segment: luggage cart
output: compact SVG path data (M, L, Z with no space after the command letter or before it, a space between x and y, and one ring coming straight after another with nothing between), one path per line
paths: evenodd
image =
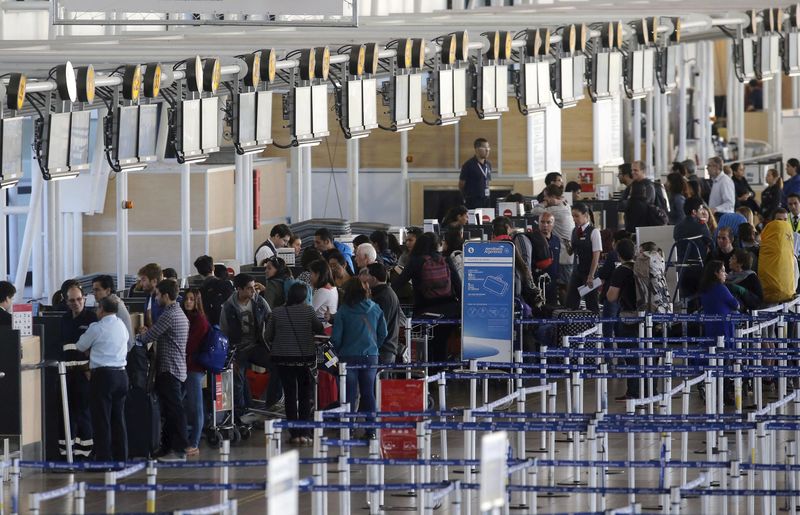
M211 423L206 429L206 437L210 446L220 446L223 440L228 440L234 443L248 439L252 433L249 425L236 425L234 399L234 373L232 363L229 363L225 369L218 373L209 373L207 377L211 396ZM218 423L218 414L224 415L222 421Z

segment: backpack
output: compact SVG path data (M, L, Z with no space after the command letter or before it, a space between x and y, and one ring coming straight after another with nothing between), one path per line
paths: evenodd
M540 271L545 269L552 265L553 261L552 253L548 241L536 227L532 231L519 233L511 240L517 245L518 238L523 237L527 238L531 250L530 253L531 262L527 264L532 271L538 270Z
M452 296L452 291L450 274L450 270L445 258L438 254L436 255L425 255L421 270L419 286L423 297L428 300L448 298Z
M663 211L668 212L670 211L669 203L667 197L664 187L660 182L655 181L651 184L653 184L655 195L655 205L661 208Z
M208 280L201 285L200 290L202 297L204 311L211 325L219 324L221 314L223 305L233 293L233 288L228 281L215 278L212 280Z
M215 373L221 372L225 367L229 349L229 341L218 325L211 326L202 343L201 347L196 356L196 361L210 372Z
M637 310L652 313L670 313L670 295L665 276L665 260L660 250L640 252L636 257L633 266L633 270L636 283L636 294Z
M653 204L649 204L647 207L647 215L646 226L663 226L668 224L669 218L667 212L661 207L657 203Z

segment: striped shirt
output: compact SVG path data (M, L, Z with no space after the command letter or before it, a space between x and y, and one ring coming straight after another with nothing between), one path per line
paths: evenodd
M314 334L323 334L323 328L322 324L315 314L313 308L305 303L288 306L279 306L273 311L267 325L265 338L267 342L271 342L271 354L276 357L311 358L316 359L316 348L314 338Z
M164 308L155 324L144 334L137 336L137 342L144 343L156 340L156 369L158 373L169 373L182 382L186 380L187 375L186 362L186 347L189 330L189 322L177 301Z

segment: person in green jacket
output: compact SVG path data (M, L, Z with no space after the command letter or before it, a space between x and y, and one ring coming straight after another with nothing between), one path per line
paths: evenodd
M378 305L369 299L369 288L357 278L352 278L345 283L343 301L336 315L330 340L341 361L349 365L377 365L378 361L379 347L386 338L387 328L382 311ZM347 368L346 381L347 402L353 409L358 395L360 398L359 411L372 412L376 411L375 388L376 368L354 369ZM364 438L375 439L375 430L368 430Z

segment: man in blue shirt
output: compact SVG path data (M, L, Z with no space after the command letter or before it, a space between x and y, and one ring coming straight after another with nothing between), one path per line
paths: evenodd
M783 189L783 204L785 205L788 195L795 193L800 194L800 168L800 161L796 158L791 158L787 160L786 167L786 171L789 178L784 182Z
M119 310L119 303L115 296L107 296L98 301L96 312L99 321L91 324L87 330L76 343L76 350L89 353L89 364L91 372L90 387L90 401L94 439L94 452L96 461L126 461L128 456L127 439L127 432L125 420L125 401L128 389L128 379L126 371L126 355L131 345L129 332L125 325L116 315Z
M459 188L464 198L465 204L468 209L473 209L486 207L490 207L490 200L491 164L488 160L490 150L490 146L487 140L483 138L479 138L474 141L475 156L465 162L462 166L459 179Z

